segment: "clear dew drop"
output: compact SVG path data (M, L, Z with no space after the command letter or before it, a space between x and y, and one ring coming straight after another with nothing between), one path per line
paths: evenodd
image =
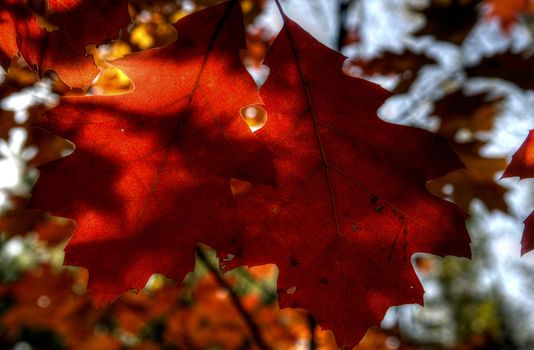
M251 130L254 132L260 129L264 126L267 121L267 113L263 107L256 105L250 105L241 109L240 113L243 118Z

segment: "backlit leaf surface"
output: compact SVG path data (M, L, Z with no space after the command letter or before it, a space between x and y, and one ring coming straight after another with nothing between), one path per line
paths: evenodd
M256 133L274 151L277 174L277 188L259 185L238 200L244 221L249 225L243 252L243 262L250 265L274 263L280 268L279 289L281 306L309 309L322 327L333 330L339 346L354 346L370 326L378 324L389 306L407 303L422 302L422 290L411 264L411 254L421 251L437 254L469 255L469 241L464 222L464 213L455 206L432 195L425 190L425 182L460 167L461 163L443 139L422 130L387 123L376 117L376 111L389 94L377 85L344 75L341 68L346 58L322 45L289 19L285 18L285 27L275 40L264 63L270 68L270 76L260 92L269 115L266 125Z
M531 130L527 138L521 146L519 150L515 153L510 164L503 174L503 177L508 177L519 176L520 179L530 178L534 178L534 130ZM534 212L524 221L525 228L522 240L522 253L524 254L534 249Z
M25 5L25 1L17 0L12 0L0 5L0 28L3 37L0 43L0 52L10 58L19 51L26 62L33 68L42 74L49 69L55 70L68 85L75 87L87 87L98 73L98 68L94 65L92 56L86 56L86 45L99 45L117 37L120 29L128 24L129 18L127 0L50 0L42 2L42 8L38 14L32 11ZM38 17L42 19L39 24Z
M89 286L98 305L106 304L128 288L142 288L151 274L158 272L179 281L193 268L195 244L200 242L228 252L239 252L241 240L241 229L234 212L235 202L230 185L232 177L252 182L272 182L274 177L270 153L261 145L240 116L242 106L261 103L254 84L240 62L239 51L244 45L244 31L239 7L234 2L213 7L187 17L175 25L181 34L176 42L168 46L130 55L114 63L132 79L135 89L132 93L116 96L63 97L60 105L38 120L38 125L74 142L77 148L71 156L45 165L33 195L32 206L62 216L75 219L78 226L66 249L66 263L87 267L90 272Z

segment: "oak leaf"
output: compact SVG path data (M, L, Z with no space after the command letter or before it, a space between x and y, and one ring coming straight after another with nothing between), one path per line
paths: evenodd
M3 288L0 292L0 297L5 308L1 320L3 330L0 342L5 347L16 344L17 339L24 338L22 332L45 332L50 334L47 338L58 338L69 348L78 348L85 341L93 336L95 326L103 317L105 312L93 308L89 296L75 293L72 287L76 284L75 275L66 270L59 272L46 265L42 265L33 271L28 271L16 282L3 284ZM41 338L41 343L36 345L43 347L48 346Z
M506 52L483 58L477 65L467 68L465 73L470 77L477 77L496 78L510 81L525 90L534 89L534 80L528 72L530 71L534 63L534 55L528 52L513 53L513 52L508 51Z
M104 43L118 36L119 29L127 25L129 18L127 0L91 0L49 0L43 3L43 9L36 9L39 13L31 10L25 1L17 0L4 1L0 8L0 29L7 34L0 43L0 51L10 58L18 51L29 65L41 74L50 69L55 70L66 83L73 87L87 87L98 74L98 70L90 56L86 56L86 45Z
M0 9L0 33L2 33L3 38L0 44L0 66L7 68L12 58L17 54L18 50L17 46L16 39L17 32L12 18L7 11Z
M534 13L534 3L529 0L487 0L488 5L489 3L490 9L488 16L490 18L499 18L501 23L501 27L506 31L510 29L517 21L520 16L524 14L530 14Z
M32 232L36 232L39 239L46 242L51 245L59 244L71 236L74 226L72 221L60 218L52 217L38 210L31 210L15 209L3 214L0 218L0 232L10 235L25 235Z
M521 245L522 243L522 254L525 254L530 251L534 249L534 213L531 213L524 222L525 227L523 235Z
M504 172L503 177L512 177L517 176L521 179L530 178L534 178L534 130L530 130L529 134L517 152L513 155L512 160L510 164Z
M531 130L525 141L514 155L510 164L503 174L503 177L508 177L519 176L520 179L529 178L534 178L534 130ZM525 227L522 240L522 253L524 254L534 249L534 212L524 221Z
M179 281L192 266L195 245L200 241L225 252L235 252L247 264L277 263L281 271L281 305L310 308L321 324L335 331L342 345L354 345L369 326L378 322L390 305L421 301L422 291L409 259L417 250L442 255L451 254L470 255L462 211L425 191L424 182L462 166L445 140L422 130L385 123L376 117L376 110L389 95L376 85L344 75L340 69L345 58L321 45L288 18L266 61L272 75L262 91L269 115L267 123L258 133L263 142L278 156L275 175L270 154L237 115L242 106L262 103L238 58L244 44L244 32L240 14L232 1L189 16L177 23L178 41L169 46L134 54L114 62L134 82L134 92L116 96L67 97L36 124L74 142L78 149L68 158L42 166L42 175L35 190L32 206L77 220L78 228L66 249L66 263L88 267L91 274L89 284L98 305L106 303L128 288L141 288L152 273L159 272ZM230 188L232 180L252 183L236 202ZM237 203L241 222L235 220L233 208ZM244 238L240 223L248 226Z
M426 21L425 25L413 35L417 36L430 35L434 36L437 40L446 41L458 45L462 43L476 23L478 19L478 6L483 0L431 0L425 8L412 8L413 12L418 12L424 14Z
M454 205L433 196L425 190L425 182L460 167L461 163L443 139L423 130L386 123L376 116L376 111L389 94L377 85L343 74L342 67L345 57L325 47L285 16L285 26L275 40L264 63L270 68L270 75L260 92L269 115L267 123L256 134L274 151L277 174L277 188L258 185L237 201L248 228L241 262L250 265L274 263L280 268L279 293L281 307L296 307L310 310L321 326L332 330L342 347L355 345L369 327L378 323L389 306L422 301L422 289L410 263L411 254L421 251L442 255L450 254L469 255L469 241L464 222L464 213Z
M369 60L359 59L351 59L350 65L359 67L363 71L363 75L369 76L378 75L391 75L399 77L399 82L393 90L394 95L408 92L412 84L416 80L421 69L427 65L437 63L434 59L430 58L423 54L407 49L402 53L398 53L387 51L380 56ZM351 69L349 66L349 73Z
M507 189L495 182L495 174L503 170L507 164L505 158L487 158L480 155L480 150L482 143L476 142L465 144L455 144L451 145L458 154L465 165L467 169L451 172L445 177L433 180L427 184L427 188L434 194L443 198L447 198L452 200L463 209L468 212L473 199L480 199L486 206L489 210L498 209L505 212L509 209L504 199Z
M441 120L440 126L436 132L439 135L449 139L449 143L465 165L466 169L455 171L442 178L433 180L427 185L428 189L438 196L451 199L463 209L468 212L473 198L481 199L489 209L499 209L506 212L508 208L504 196L507 190L496 182L496 173L506 168L508 162L503 158L489 158L481 155L480 150L485 144L474 137L467 142L457 142L455 138L460 131L468 131L472 136L481 131L490 131L493 127L495 117L500 108L501 98L489 99L487 93L480 93L472 95L465 95L461 89L446 96L435 103L435 110L433 114L437 115ZM448 185L452 186L450 194L447 189Z
M438 116L441 120L440 127L436 133L449 139L453 138L459 130L466 129L474 134L478 131L492 131L495 117L500 110L500 104L503 98L492 98L486 93L479 93L467 96L463 90L458 90L447 95L435 103L434 108L434 114Z
M11 209L0 216L0 232L9 235L24 235L35 232L38 234L39 239L53 245L60 243L69 237L73 230L73 223L69 220L53 217L39 210L28 210L23 208L28 199L13 196ZM28 147L36 147L38 152L27 164L32 167L61 158L67 152L71 151L73 147L71 143L60 137L55 136L40 129L29 128L30 121L21 124L16 121L13 112L0 110L0 138L6 140L12 128L24 128L28 135L24 144ZM13 66L8 72L6 82L0 86L0 95L17 89L20 84L25 85L26 78L22 78L22 82L13 79L14 70ZM45 109L45 106L35 106L29 109L30 118L34 115ZM16 72L15 77L20 79L23 74Z
M157 272L179 281L193 268L195 244L201 242L223 251L239 253L241 240L241 226L235 217L235 204L230 185L232 178L240 178L252 182L272 183L274 178L271 154L256 138L241 117L240 110L243 106L262 103L254 83L242 65L238 54L245 44L243 24L239 6L233 2L213 7L186 17L175 25L180 35L174 44L137 53L113 62L116 66L125 72L135 85L134 92L116 96L64 97L59 106L37 120L36 124L74 142L76 150L70 157L41 166L41 176L33 192L32 207L76 220L77 228L66 248L65 264L84 266L90 270L89 286L98 305L106 304L129 288L143 288L150 275Z

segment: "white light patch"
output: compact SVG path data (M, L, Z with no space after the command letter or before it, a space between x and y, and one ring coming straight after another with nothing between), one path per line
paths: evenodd
M12 94L0 101L0 108L4 110L14 112L15 121L19 124L26 122L29 116L28 109L37 105L43 105L52 106L58 103L59 99L58 95L52 93L51 82L48 80L44 80L37 83L31 87L24 89L19 92Z
M20 255L24 250L24 246L22 238L16 237L8 241L5 245L3 249L4 254L8 256L9 257L16 257Z

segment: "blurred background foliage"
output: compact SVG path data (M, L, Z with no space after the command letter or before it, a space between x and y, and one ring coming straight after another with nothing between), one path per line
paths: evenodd
M534 127L533 101L534 67L534 1L525 0L485 0L373 1L355 0L307 1L288 0L283 3L291 15L308 6L317 17L330 16L326 22L316 18L316 29L332 33L323 42L349 56L343 69L347 74L377 81L392 92L393 107L384 106L380 117L396 122L427 128L448 139L467 167L428 183L429 192L456 203L473 217L468 221L473 242L473 260L419 254L413 257L414 266L425 288L425 305L391 308L381 327L372 327L355 349L455 349L534 349L533 263L518 257L510 266L525 298L519 305L530 317L514 310L505 282L491 247L491 223L487 213L502 213L521 221L508 196L514 187L497 180L527 129ZM139 293L125 293L109 307L97 310L92 307L90 293L86 292L87 272L82 268L62 267L63 249L75 225L69 220L23 209L37 178L36 165L67 155L74 148L69 142L31 128L32 118L58 102L57 96L125 94L134 89L129 78L113 66L113 61L133 52L166 45L179 35L171 24L193 12L221 1L213 0L130 0L131 23L110 44L86 47L101 72L88 90L71 89L51 71L41 81L19 56L7 63L0 88L0 136L2 143L1 163L17 169L16 179L6 180L1 185L0 232L0 348L21 350L42 349L337 349L333 333L321 329L307 311L277 308L276 266L240 267L222 275L214 252L205 247L198 247L196 266L181 285L156 274ZM247 31L247 49L240 58L260 86L269 72L261 63L281 23L268 0L241 0ZM378 17L388 18L381 8L408 19L404 41L372 48ZM483 151L494 142L504 121L519 121L508 128L523 128L510 152L497 155ZM254 131L265 122L264 112L242 115ZM45 27L49 26L43 11L44 1L26 2ZM496 48L482 41L489 38L508 42ZM485 37L476 33L485 24L495 33ZM472 88L478 77L486 77L482 88ZM401 29L401 22L389 22L390 31ZM16 100L25 94L31 96L31 103ZM505 111L514 114L516 119L505 119ZM526 195L526 200L532 208L533 195ZM474 58L473 45L481 52Z

